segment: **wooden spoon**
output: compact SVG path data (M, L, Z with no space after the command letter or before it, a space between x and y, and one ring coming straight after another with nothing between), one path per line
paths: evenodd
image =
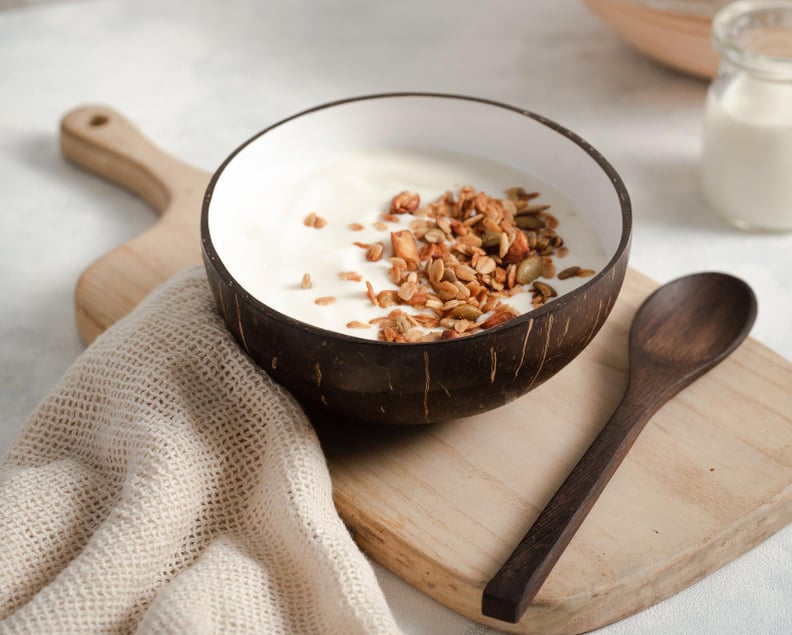
M723 273L699 273L680 278L657 289L639 308L632 325L629 340L630 371L627 389L617 409L505 563L483 590L482 614L514 624L519 620L650 417L667 401L730 354L747 337L756 315L756 299L750 287L743 281Z

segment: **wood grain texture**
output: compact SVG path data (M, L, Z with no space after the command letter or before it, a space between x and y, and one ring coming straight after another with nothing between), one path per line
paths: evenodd
M628 329L636 308L657 285L631 269L610 318L586 350L556 376L526 396L490 413L430 426L362 428L342 421L314 420L330 464L336 506L361 548L376 560L440 602L473 619L513 633L572 633L586 631L643 609L689 585L754 546L792 520L792 365L751 338L722 364L666 404L647 425L519 623L510 625L480 615L481 592L611 415L626 386ZM209 177L155 150L130 127L116 133L112 125L123 121L116 112L86 108L64 119L64 152L79 164L125 185L170 214L149 232L98 261L83 275L75 293L83 317L81 331L88 340L132 308L139 298L181 266L199 263L198 226L201 195ZM96 112L110 116L105 128L81 133Z
M726 274L709 272L693 274L675 280L657 289L642 303L633 319L630 332L628 383L624 396L615 411L501 568L485 587L482 602L482 613L513 623L519 620L627 454L648 421L662 405L720 362L745 340L756 318L756 299L750 287L742 281Z
M645 608L705 576L792 521L792 422L790 418L792 371L790 364L751 339L718 367L666 404L645 428L518 624L484 620L477 611L486 581L492 577L556 491L615 408L625 387L627 331L632 315L653 284L641 275L630 271L614 313L587 350L559 374L531 394L488 415L451 422L416 431L348 429L336 422L322 427L340 511L363 548L390 569L455 610L503 630L518 633L565 633L586 631Z
M163 152L149 141L123 116L107 106L85 106L69 112L61 121L60 142L62 153L72 162L128 189L139 196L161 215L149 230L100 258L83 272L77 284L75 294L75 316L78 330L84 342L89 343L107 328L129 312L150 290L177 272L201 260L198 220L201 202L210 175L178 160Z

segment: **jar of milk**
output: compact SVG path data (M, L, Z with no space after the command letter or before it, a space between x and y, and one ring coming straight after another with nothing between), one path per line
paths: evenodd
M792 1L757 0L733 2L720 11L713 20L713 40L721 58L720 71L708 90L703 140L702 181L704 193L712 207L741 229L792 232Z

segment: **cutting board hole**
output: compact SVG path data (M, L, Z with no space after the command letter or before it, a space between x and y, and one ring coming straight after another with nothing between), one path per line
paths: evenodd
M89 125L92 127L97 127L105 125L109 122L109 117L105 115L101 114L97 114L92 117L89 121Z

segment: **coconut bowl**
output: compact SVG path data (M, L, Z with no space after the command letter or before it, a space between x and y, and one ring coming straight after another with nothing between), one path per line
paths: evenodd
M204 263L219 312L241 346L254 361L308 407L334 417L389 424L425 424L482 413L516 399L542 384L574 359L596 335L614 305L626 271L631 231L631 205L623 181L600 153L574 133L541 115L483 99L440 94L402 93L353 98L315 107L272 125L239 146L214 173L204 199L201 224ZM408 148L432 154L451 152L501 164L562 191L574 213L584 218L591 229L584 240L595 241L604 254L603 265L576 288L497 326L455 339L408 343L380 341L321 327L276 308L282 289L268 287L246 273L234 246L240 232L239 210L256 209L257 214L287 215L278 204L293 194L277 195L300 181L300 175L358 148ZM302 224L302 216L276 221ZM261 235L262 250L272 237ZM294 270L295 287L303 272ZM394 191L381 193L386 200Z

